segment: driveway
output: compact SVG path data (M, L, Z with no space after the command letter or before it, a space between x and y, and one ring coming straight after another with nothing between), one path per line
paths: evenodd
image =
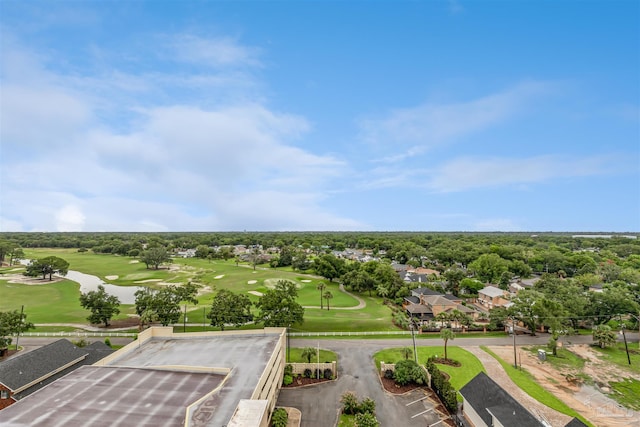
M372 398L376 404L376 414L381 426L424 426L437 422L440 418L431 410L433 406L423 390L415 390L405 395L399 396L389 394L383 389L372 358L373 354L379 349L379 344L369 344L365 342L348 345L344 342L331 345L323 341L322 348L329 348L338 353L338 381L300 388L282 389L276 405L294 407L302 411L301 427L331 427L336 426L341 406L340 396L347 391L354 391L360 400L366 397Z

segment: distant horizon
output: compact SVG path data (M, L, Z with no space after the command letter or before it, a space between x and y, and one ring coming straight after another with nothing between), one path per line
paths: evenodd
M640 230L640 1L630 0L495 2L466 0L303 2L260 1L226 2L124 0L115 2L31 1L3 1L0 28L0 231L52 231L133 230L141 232L179 232L183 230L433 230L437 232L569 232L573 230Z
M333 233L337 234L346 233L366 234L400 233L465 234L530 234L534 235L541 234L563 234L572 235L572 237L588 238L592 237L599 238L602 236L623 237L640 235L640 231L626 231L622 232L614 231L543 231L536 230L528 231L501 231L497 230L489 231L471 231L453 230L449 231L409 230L306 230L302 231L288 230L224 230L202 231L192 230L190 231L84 231L0 231L0 234L107 234L193 234L222 233L248 234L253 233L271 233L275 234L282 233L300 234L311 233Z

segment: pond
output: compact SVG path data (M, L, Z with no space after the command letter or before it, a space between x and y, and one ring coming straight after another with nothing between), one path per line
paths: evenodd
M145 287L133 286L120 286L109 284L105 282L97 276L91 275L76 271L69 270L65 278L76 282L80 284L80 292L84 293L92 291L97 291L99 285L103 285L108 294L117 296L122 304L135 304L135 292Z

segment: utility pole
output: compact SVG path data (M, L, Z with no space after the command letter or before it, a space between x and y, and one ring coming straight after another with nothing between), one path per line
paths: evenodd
M414 354L414 360L417 364L417 351L415 339L414 330L414 321L415 320L411 319L410 324L410 328L413 342Z
M19 338L21 330L22 325L23 323L23 319L24 305L21 306L21 311L20 315L19 324L17 332L16 343L16 353L19 349Z
M628 361L628 364L631 365L631 362L628 347L625 332L625 326L620 316L619 318L621 326L621 331L622 333L625 346L626 353Z
M518 366L517 361L516 342L516 333L515 322L515 318L511 317L512 323L512 328L513 340L514 360L514 366L517 370Z
M184 309L183 326L183 332L186 332L187 313L187 306L185 303Z

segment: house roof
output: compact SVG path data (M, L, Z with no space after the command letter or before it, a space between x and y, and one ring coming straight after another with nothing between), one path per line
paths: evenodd
M426 287L420 287L422 288L418 288L411 290L412 295L418 296L422 295L435 296L439 296L443 295L442 293Z
M406 306L406 309L409 313L414 314L432 314L432 312L431 308L425 305L419 304L410 304Z
M419 298L415 296L408 296L404 298L404 300L410 303L415 304L419 304L420 302Z
M493 425L492 420L492 416L496 418L504 427L540 427L544 425L530 413L516 400L489 377L484 372L480 372L468 383L459 390L465 400L465 404L470 405L482 419L486 425Z
M424 298L424 302L432 306L440 305L441 306L454 306L458 305L454 302L446 298L441 294L437 294L439 295L431 295Z
M14 392L22 387L46 376L75 361L78 362L87 356L90 353L76 346L66 339L61 339L47 345L10 359L0 364L0 382L9 388Z
M493 286L487 286L478 292L486 295L490 297L503 297L505 292L501 289Z
M587 427L587 425L583 422L577 418L574 417L570 422L565 425L565 427Z
M86 346L82 347L82 351L87 354L85 358L60 371L41 380L20 392L13 395L13 396L17 401L35 392L81 367L87 365L91 365L107 356L115 351L102 342L98 341Z
M450 294L445 294L444 297L445 298L452 301L459 301L462 299L454 295Z

